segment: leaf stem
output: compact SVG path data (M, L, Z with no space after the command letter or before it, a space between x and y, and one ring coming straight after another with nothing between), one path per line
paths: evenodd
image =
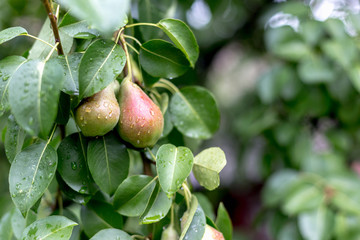
M153 86L153 87L158 88L164 88L168 90L173 94L177 93L176 92L174 89L165 84L160 82L156 82Z
M51 48L55 47L53 45L37 37L27 33L28 34L21 34L21 36L26 36L32 38L41 42L51 47Z
M155 156L149 148L148 147L146 148L149 153L155 162L156 162L156 157Z
M56 18L53 13L50 5L49 0L42 0L43 3L46 10L51 23L52 28L54 35L55 40L56 44L57 42L59 43L57 46L59 56L60 55L64 55L64 54L60 38L59 31L57 26L57 22Z
M47 57L45 58L45 62L47 62L50 58L54 51L54 49L55 51L59 43L58 41L49 53Z
M133 40L140 46L142 46L141 42L136 38L132 36L124 34L124 38L132 39Z
M133 23L135 24L130 24L125 26L124 28L128 28L138 26L150 26L160 28L157 24L151 23Z
M126 43L127 47L128 46L135 52L139 55L139 51L137 51L135 47L134 47L130 44L127 42Z
M159 80L159 82L169 86L171 88L176 92L179 92L179 90L176 85L175 85L171 82L168 80L162 78L162 79Z

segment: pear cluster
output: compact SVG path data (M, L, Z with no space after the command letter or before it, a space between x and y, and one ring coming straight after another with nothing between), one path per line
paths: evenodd
M117 80L102 90L90 97L83 100L83 101L76 110L75 117L75 121L80 128L84 136L92 137L104 135L116 127L121 138L135 147L140 148L150 147L154 145L160 137L163 130L164 121L162 113L160 109L138 85L129 80L124 80L120 86L119 99L115 96L119 85Z

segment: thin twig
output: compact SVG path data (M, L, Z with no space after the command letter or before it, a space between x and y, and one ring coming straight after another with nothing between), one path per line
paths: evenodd
M48 0L42 0L42 1L44 5L51 23L51 24L55 39L55 43L59 43L57 47L58 53L58 55L64 55L63 49L62 46L58 29L57 25L57 21L55 16L52 11L50 4Z

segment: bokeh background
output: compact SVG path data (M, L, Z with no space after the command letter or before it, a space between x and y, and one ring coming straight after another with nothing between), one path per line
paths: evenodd
M234 239L281 239L309 239L313 240L332 239L360 239L360 180L358 174L360 170L360 95L360 40L360 3L356 0L308 0L304 1L226 0L179 0L174 11L175 17L186 21L192 28L200 46L200 56L196 69L173 81L180 86L191 84L204 85L214 93L221 111L221 127L213 139L191 147L199 149L210 146L220 146L226 153L228 164L221 173L221 188L209 193L194 183L196 190L209 198L214 207L223 202L228 210L234 224ZM22 26L32 35L38 34L46 16L41 1L13 0L0 0L0 30L13 26ZM10 168L1 141L0 146L0 217L4 213L9 201L7 173ZM0 46L0 59L10 55L24 55L34 42L31 38L19 37ZM7 116L0 117L0 130L5 127ZM138 15L137 8L132 8L132 14L135 19Z

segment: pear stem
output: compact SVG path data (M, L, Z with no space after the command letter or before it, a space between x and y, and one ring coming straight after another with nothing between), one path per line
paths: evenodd
M120 39L121 42L123 46L126 56L127 63L128 75L129 77L124 79L123 83L125 83L125 81L132 81L132 74L131 59L129 53L124 36L120 33L121 34Z
M188 187L186 183L184 182L182 185L182 186L184 190L185 198L187 207L189 210L190 206L191 192Z

